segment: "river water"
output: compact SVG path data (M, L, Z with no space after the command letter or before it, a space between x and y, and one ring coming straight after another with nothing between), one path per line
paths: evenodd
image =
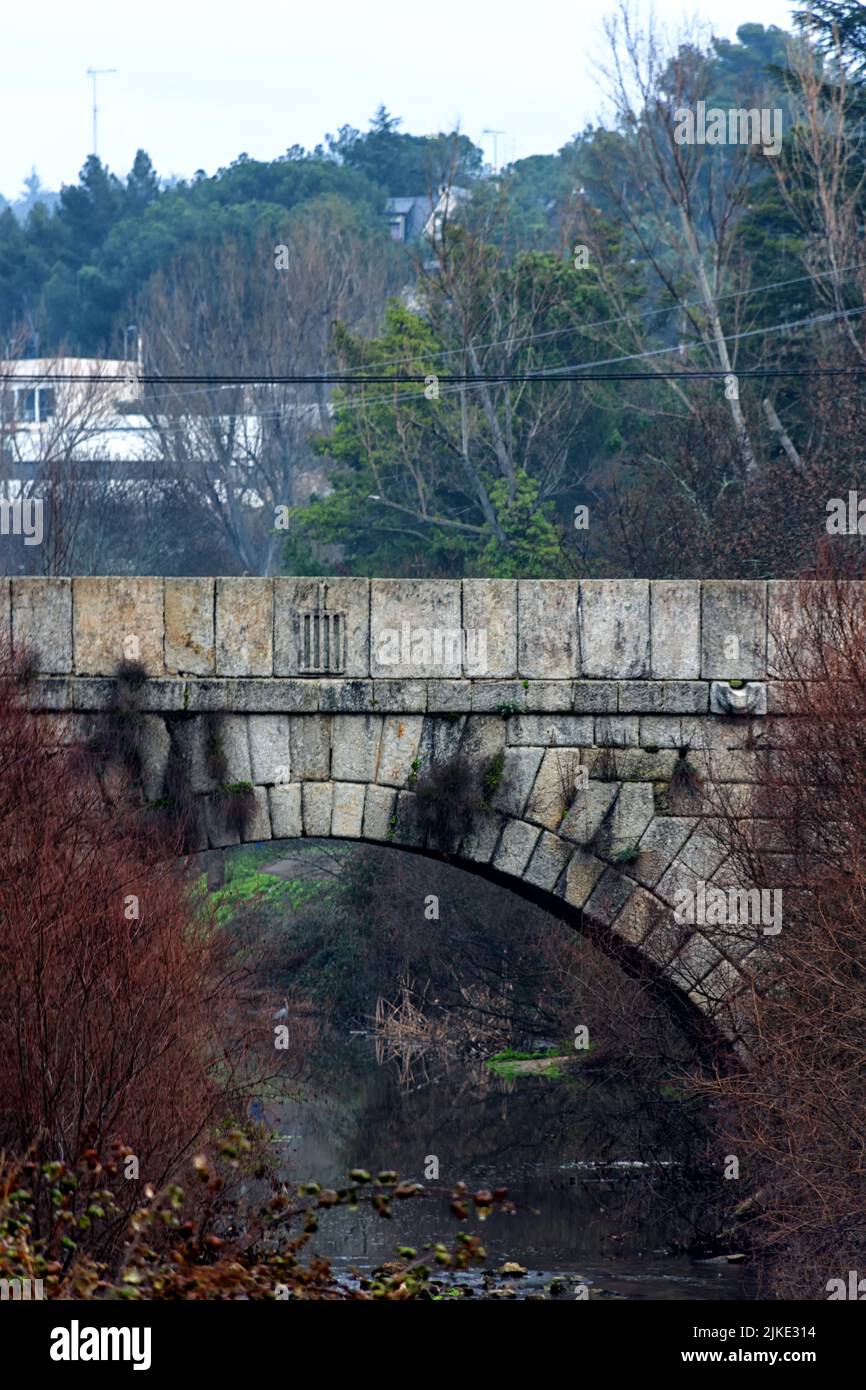
M547 1293L572 1298L574 1282L586 1283L591 1298L728 1300L753 1296L749 1266L721 1259L691 1258L684 1253L701 1224L700 1204L681 1179L675 1148L666 1153L658 1128L635 1125L629 1105L592 1105L572 1082L539 1076L497 1077L481 1061L469 1063L438 1056L388 1057L369 1035L320 1040L309 1076L287 1097L265 1103L264 1118L274 1133L280 1176L292 1183L314 1179L326 1186L344 1186L351 1168L390 1169L429 1188L449 1187L461 1179L471 1188L505 1186L518 1210L512 1215L496 1212L483 1224L471 1217L465 1228L480 1232L487 1255L483 1269L466 1281L476 1297L497 1297L506 1285L518 1298ZM458 1228L445 1197L395 1202L394 1220L384 1220L364 1207L353 1213L341 1207L325 1212L314 1245L342 1278L368 1274L404 1244L421 1250L428 1241L452 1243ZM528 1273L518 1279L497 1273L505 1261L517 1261Z

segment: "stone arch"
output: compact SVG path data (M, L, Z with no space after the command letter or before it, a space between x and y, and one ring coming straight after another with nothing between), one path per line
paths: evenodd
M238 715L220 715L229 779L249 797L249 815L241 832L222 823L213 783L204 766L205 719L187 716L166 736L164 719L152 715L146 768L155 792L164 767L166 743L180 738L198 806L197 849L274 840L329 838L383 845L446 862L509 888L584 934L632 975L645 979L691 1034L705 1044L731 1035L731 1002L748 978L739 965L742 947L732 939L729 955L694 927L676 927L671 909L677 889L717 873L721 857L697 814L658 814L659 788L651 779L663 766L652 753L642 770L633 759L627 765L633 780L595 745L557 742L562 733L590 738L590 729L544 716L380 714ZM458 755L479 759L501 758L502 778L486 810L448 844L439 840L412 814L420 798L413 785L425 768ZM574 789L562 773L586 771L585 786ZM680 757L670 749L664 767Z
M686 804L671 794L679 772L689 765L694 782L729 781L748 816L757 775L757 727L769 709L784 710L784 691L775 677L772 634L792 606L790 585L749 581L437 580L126 577L0 580L0 630L31 651L33 706L82 737L122 714L140 741L144 795L158 801L180 767L194 799L196 848L222 847L240 836L250 841L322 836L390 843L415 852L442 852L412 839L410 809L417 772L459 753L477 761L500 758L503 774L485 818L447 853L472 871L500 877L525 896L537 894L633 967L647 970L671 999L730 1033L726 1017L754 962L740 941L677 926L673 911L678 891L721 880L725 868L705 824L713 809L701 790ZM235 793L247 803L242 830L227 833L218 804ZM220 723L224 768L216 779L206 756L206 729Z

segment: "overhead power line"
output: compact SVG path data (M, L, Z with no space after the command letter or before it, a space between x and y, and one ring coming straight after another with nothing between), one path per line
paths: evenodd
M465 385L546 382L643 381L740 378L795 378L859 375L866 373L866 364L844 367L772 368L765 367L736 369L711 368L664 370L649 372L570 372L562 370L527 373L436 374L373 374L362 377L350 376L344 373L291 375L219 375L199 374L141 375L136 379L139 384L165 385L169 384L214 386L277 385L364 385L417 384L423 386L433 381L447 385ZM123 379L97 374L87 375L42 373L3 375L0 380L19 382L99 384L107 385L122 384Z

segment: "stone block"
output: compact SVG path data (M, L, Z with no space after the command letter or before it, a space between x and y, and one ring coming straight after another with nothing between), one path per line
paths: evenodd
M526 817L543 825L549 830L557 830L574 801L581 772L579 755L574 749L554 748L545 751L525 812Z
M276 577L274 581L274 669L275 675L338 674L351 678L369 677L369 580L365 578L341 577L336 578Z
M429 716L423 720L420 744L417 753L421 768L428 768L431 764L446 762L458 752L464 732L469 722L468 717L460 715L451 719L441 717ZM504 745L504 733L502 739Z
M229 577L216 579L216 671L220 676L273 676L273 582L270 578Z
M327 780L330 774L331 743L331 716L292 716L290 723L290 761L293 777L298 781Z
M691 927L678 924L669 912L666 916L660 907L655 923L641 944L642 954L658 966L666 973L671 961L675 958L693 931Z
M249 715L248 724L252 777L253 783L267 785L289 783L291 774L290 743L290 723L288 715Z
M570 713L573 705L573 683L569 681L555 681L533 680L528 682L525 692L525 707L528 712Z
M390 837L395 843L410 846L421 846L425 843L426 833L417 814L417 805L418 799L412 791L397 791L393 815L397 822L391 826Z
M506 722L506 740L509 745L588 747L593 744L593 717L566 714L530 715L515 715Z
M534 826L520 820L509 820L504 827L493 860L493 866L503 872L518 878L522 876L541 832L538 826Z
M163 676L164 669L163 579L154 577L77 577L73 579L73 643L75 672L84 675L114 675L120 662L138 660L150 676Z
M717 966L721 959L721 953L699 932L694 932L667 970L668 976L683 989L688 991L696 987Z
M367 783L375 781L379 758L379 752L383 719L377 715L343 715L334 720L332 730L331 776L333 780Z
M653 787L647 782L623 782L599 836L600 849L608 858L615 858L634 850L654 815Z
M301 805L302 785L298 782L271 786L268 789L268 796L273 839L289 839L300 838L303 834L303 826Z
M465 579L462 586L463 610L463 625L467 635L464 648L464 675L472 677L513 677L517 675L517 582L509 579Z
M791 679L794 674L801 677L808 674L810 659L819 660L820 641L816 641L815 627L822 606L820 598L811 612L808 600L804 606L805 591L797 580L774 580L767 583L767 676Z
M691 836L686 845L679 852L679 860L688 866L700 879L707 880L711 879L727 857L727 851L714 837L703 830L699 830Z
M12 608L12 640L17 652L26 650L33 658L35 669L44 674L70 674L73 668L72 623L72 580L68 578L16 577L11 580Z
M37 678L30 679L27 689L27 700L32 710L59 711L71 711L74 707L74 689L79 682L72 678L54 677ZM106 685L114 685L110 681Z
M574 853L568 863L561 889L561 895L568 904L578 909L582 909L602 874L605 866L597 857L578 848Z
M650 588L651 626L651 673L654 678L681 680L697 679L701 674L701 581L689 580L669 581L652 581Z
M213 848L221 848L240 844L240 837L237 831L227 823L222 798L214 796L204 797L205 815L209 846Z
M607 868L584 906L585 915L593 922L610 926L622 911L633 894L639 891L631 880L612 869Z
M173 680L167 683L172 687L179 686L182 692L182 708L189 713L219 713L229 709L236 710L243 705L238 699L238 688L240 681L196 678L187 680ZM153 691L154 687L162 687L166 682L149 682L143 693L148 703L152 703Z
M319 709L324 712L360 713L372 711L376 706L375 685L372 680L357 679L345 680L323 679L318 681L319 697Z
M637 716L600 716L595 719L595 744L601 747L606 746L624 748L637 746L639 741L639 720Z
M622 908L614 918L612 924L613 931L630 945L637 946L644 940L653 929L663 908L656 898L641 887L635 887Z
M506 745L506 721L496 715L472 715L465 722L459 744L459 752L470 762L477 766L500 754L504 753ZM426 743L427 725L436 721L428 720L425 724L425 738L422 742L422 746Z
M396 793L389 788L369 784L366 789L363 825L363 838L367 840L387 842L393 828L391 822L396 802Z
M180 578L166 577L164 599L165 635L165 666L167 671L174 674L213 675L215 670L215 579L202 577Z
M225 762L225 784L230 785L253 781L250 755L248 717L234 714L219 718L216 735L220 750Z
M671 748L676 749L683 745L682 728L682 720L677 716L644 716L640 718L639 739L641 747Z
M371 583L371 674L375 677L406 678L457 678L463 675L463 637L460 581L373 579Z
M688 892L696 897L700 885L699 876L687 865L680 859L676 857L656 886L656 892L663 901L676 907L677 895L684 892Z
M683 718L681 722L682 738L682 746L697 751L711 751L729 748L736 745L752 725L751 719L713 716Z
M577 580L520 580L518 584L518 670L521 678L564 679L580 675L580 644L578 626L579 585Z
M134 701L136 708L156 713L189 712L187 682L179 679L154 678L135 688ZM112 695L110 703L114 703L121 688L116 681L91 681L78 677L73 681L76 688L86 683L92 687L111 687ZM227 707L222 703L221 708Z
M373 682L373 691L372 708L380 713L424 713L427 707L427 681L420 679L416 680L382 679Z
M432 713L470 712L471 707L472 685L468 680L446 680L444 681L430 681L427 690L427 712Z
M618 687L616 682L599 680L589 681L578 680L573 683L572 692L572 708L579 713L615 713L618 708Z
M636 679L650 674L649 582L645 580L581 580L580 593L581 661L584 676L603 677L617 679Z
M692 832L696 823L695 818L656 816L650 821L639 842L640 854L634 866L635 877L648 887L653 887L666 871Z
M704 681L684 682L638 681L623 681L619 687L619 709L621 713L666 714L693 714L706 713L708 708L709 685Z
M601 777L601 769L604 765L603 760L613 756L617 780L625 781L647 781L651 782L668 781L672 776L679 757L678 752L672 749L660 749L652 753L647 749L627 748L619 750L603 749L586 751L583 756L591 777Z
M530 861L523 875L524 881L552 892L573 852L573 845L561 839L556 835L543 830L535 845Z
M765 582L733 580L715 580L702 583L702 659L701 674L705 680L760 679L766 676L767 591Z
M509 712L513 713L525 711L527 707L527 689L521 681L485 681L472 682L471 695L471 707L473 713L498 712L502 714Z
M232 715L209 722L202 716L175 724L173 733L178 749L188 768L191 789L195 795L215 791L218 787L252 781L246 717Z
M333 802L331 824L331 836L345 838L359 838L361 834L365 801L365 785L348 782L338 782L333 785Z
M163 794L165 776L171 745L170 737L164 720L154 714L144 714L139 729L139 749L141 758L142 784L145 798L152 802L159 800Z
M326 837L330 835L332 805L333 783L327 782L304 781L302 788L302 807L304 835L310 837Z
M464 837L460 847L460 857L475 862L489 863L495 852L506 818L498 813L476 818L472 827Z
M598 833L617 795L619 786L618 782L603 782L590 779L585 788L578 786L573 802L559 828L559 835L582 845L589 844Z
M376 780L381 784L394 787L405 787L413 770L413 763L418 759L424 720L422 715L389 715L384 720Z
M243 841L248 843L253 842L269 841L271 837L271 824L270 820L267 788L261 786L253 787L252 811L243 828Z
M494 809L515 816L521 816L536 778L543 752L540 748L513 747L505 749L501 780L491 799L491 803Z

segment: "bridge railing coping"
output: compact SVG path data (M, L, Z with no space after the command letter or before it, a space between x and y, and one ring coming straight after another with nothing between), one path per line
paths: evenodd
M427 580L330 577L214 578L85 576L0 578L0 634L31 650L40 676L112 677L123 660L138 660L151 677L335 680L518 682L628 682L763 681L780 673L774 636L796 611L798 585L793 581L705 580Z

